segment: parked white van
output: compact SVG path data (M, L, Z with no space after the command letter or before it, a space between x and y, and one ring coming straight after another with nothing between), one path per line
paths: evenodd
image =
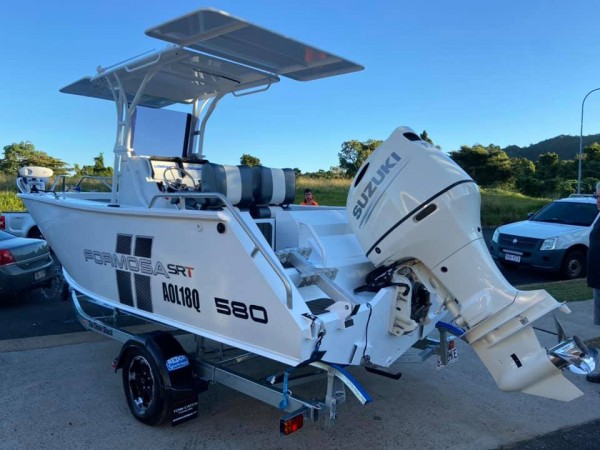
M598 218L598 211L595 198L591 195L574 195L570 197L553 201L534 214L527 220L500 226L495 230L489 250L494 258L503 265L525 265L544 270L558 272L566 279L572 279L585 276L587 252L589 244L589 234L593 225Z

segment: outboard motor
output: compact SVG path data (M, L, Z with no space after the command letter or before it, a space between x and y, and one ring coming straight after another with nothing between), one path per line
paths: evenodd
M454 317L454 323L464 331L463 338L474 348L502 390L516 390L566 401L580 396L582 392L562 375L560 369L566 366L540 345L530 323L557 307L568 313L568 308L560 304L545 291L518 291L506 280L493 261L483 239L480 221L480 193L474 180L440 150L424 141L410 128L400 127L374 151L359 170L349 190L347 208L350 224L369 260L378 267L396 266L404 261L425 266L429 277L428 282L435 287L445 306ZM576 348L571 354L585 353Z
M45 191L46 185L49 181L49 179L54 175L52 169L34 166L26 166L19 169L17 181L17 187L21 193L28 193L32 192Z

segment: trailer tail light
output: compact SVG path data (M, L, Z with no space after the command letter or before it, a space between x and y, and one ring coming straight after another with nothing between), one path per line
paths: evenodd
M6 217L2 215L0 215L0 229L5 230L6 226Z
M15 260L13 256L9 250L3 249L4 250L0 250L0 266L2 266L10 264L15 263Z
M280 419L280 433L283 435L288 435L299 430L303 425L304 420L304 416L302 413L290 418L284 418Z

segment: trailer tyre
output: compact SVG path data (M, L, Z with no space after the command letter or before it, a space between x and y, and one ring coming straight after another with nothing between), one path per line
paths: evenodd
M169 410L170 402L160 379L160 373L157 365L153 357L144 348L136 347L132 347L128 352L125 358L122 373L123 384L126 398L129 408L136 419L145 424L150 425L158 425L164 421Z

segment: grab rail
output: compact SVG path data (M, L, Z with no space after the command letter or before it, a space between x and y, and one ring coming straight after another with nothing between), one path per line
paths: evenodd
M180 204L185 205L185 199L216 198L222 202L224 207L228 209L232 216L238 223L246 233L253 243L255 247L251 254L252 259L259 251L283 283L286 293L286 302L289 309L293 308L292 290L290 282L281 268L279 264L279 260L274 258L269 250L259 241L235 208L224 195L217 193L185 192L174 192L154 195L149 204L148 209L152 208L157 200L161 198L172 199L179 199Z

